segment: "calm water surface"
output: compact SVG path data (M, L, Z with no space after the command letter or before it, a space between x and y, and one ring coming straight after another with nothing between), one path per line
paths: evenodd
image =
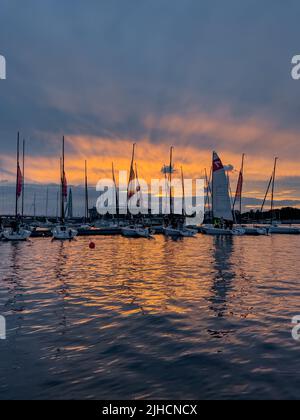
M42 399L169 398L175 399L250 398L300 398L300 343L293 341L291 334L291 318L300 313L300 237L291 236L218 238L200 236L176 242L159 237L154 241L104 237L95 239L96 250L89 251L89 238L81 238L71 243L50 242L46 239L37 239L21 244L0 243L0 314L7 317L7 341L0 341L0 398Z

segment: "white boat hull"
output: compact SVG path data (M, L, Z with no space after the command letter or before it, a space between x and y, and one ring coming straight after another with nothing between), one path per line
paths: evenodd
M77 230L66 227L66 228L57 227L52 230L53 238L53 239L58 240L72 240L77 236L78 232Z
M11 230L5 231L3 233L3 238L8 241L25 241L31 236L31 232L27 230L23 229L18 230L20 231L15 231L15 232Z

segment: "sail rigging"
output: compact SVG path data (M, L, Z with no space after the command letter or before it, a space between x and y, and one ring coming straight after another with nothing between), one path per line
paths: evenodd
M239 174L237 185L236 192L234 200L233 207L234 217L236 217L235 208L237 203L239 202L239 206L240 220L241 223L242 219L242 197L243 193L244 175L244 166L245 154L243 154L242 157L242 161L241 168Z
M20 135L18 131L17 142L17 164L16 185L15 204L15 213L16 219L18 216L18 201L22 194L23 181L23 177L22 172L20 166Z

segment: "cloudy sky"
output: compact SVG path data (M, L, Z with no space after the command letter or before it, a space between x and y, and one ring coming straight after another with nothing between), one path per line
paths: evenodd
M5 56L7 63L7 81L0 80L0 180L11 180L14 174L14 158L17 129L27 139L27 177L29 181L46 183L59 181L60 138L65 134L67 141L67 169L69 182L82 184L84 159L89 159L91 184L109 174L112 159L120 170L128 167L132 141L138 142L137 155L141 177L158 176L162 165L168 161L168 147L174 143L176 164L184 166L186 176L201 176L205 167L209 169L212 149L217 149L226 164L239 168L242 153L246 153L246 195L250 198L261 198L271 173L274 155L280 157L278 174L277 199L285 203L300 199L300 147L300 83L291 79L291 58L300 52L300 31L299 26L300 4L298 0L169 0L46 0L27 0L26 5L17 0L0 0L0 54ZM235 171L232 176L233 185L237 176Z

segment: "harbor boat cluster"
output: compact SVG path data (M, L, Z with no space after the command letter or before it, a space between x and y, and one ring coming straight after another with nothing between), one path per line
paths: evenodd
M174 148L170 147L170 161L164 173L167 187L167 198L169 209L168 214L148 215L142 214L132 215L130 211L130 199L141 192L135 155L136 145L133 145L127 194L127 217L121 216L114 164L112 164L112 178L115 185L117 214L113 217L92 220L90 216L88 184L88 168L86 160L84 168L85 198L85 215L77 220L66 217L66 207L71 205L68 201L68 190L65 166L65 137L62 141L62 151L60 159L60 217L55 219L45 218L31 220L24 216L24 203L25 185L24 181L25 167L25 141L23 141L23 158L20 162L20 136L18 132L17 147L15 210L14 217L1 217L0 239L7 241L25 241L31 237L49 237L53 240L70 241L79 236L120 235L128 238L134 238L153 239L158 233L172 239L187 238L192 238L199 234L215 236L261 236L277 234L300 234L300 228L293 226L284 226L274 219L274 200L277 162L279 158L275 158L274 167L262 205L261 212L263 212L269 194L271 194L271 220L267 223L248 224L243 222L242 209L245 155L243 155L235 196L233 198L228 174L219 155L214 151L212 157L212 164L209 178L206 171L205 202L205 222L201 225L193 224L190 216L188 225L185 203L186 199L183 168L181 166L182 190L182 213L178 215L175 211L172 181L174 170L173 154ZM141 205L142 195L136 200ZM235 210L238 205L240 210Z

